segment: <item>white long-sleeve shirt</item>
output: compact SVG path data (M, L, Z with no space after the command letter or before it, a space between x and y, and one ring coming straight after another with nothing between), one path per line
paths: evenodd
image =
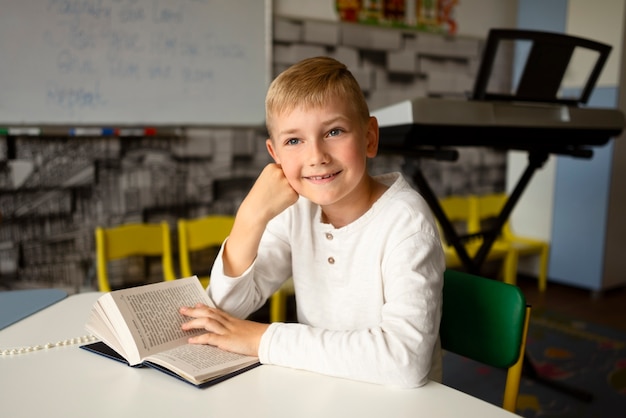
M441 381L441 354L438 336L441 314L444 259L436 225L427 203L397 172L375 178L390 187L367 212L349 225L337 229L329 224L322 223L320 207L301 197L298 202L270 221L262 238L256 260L242 276L235 278L225 276L220 252L212 270L209 295L218 307L238 317L245 317L259 308L290 276L294 279L298 323L272 323L262 337L259 350L259 362L312 371L334 376L400 387L416 387L425 384L428 378Z

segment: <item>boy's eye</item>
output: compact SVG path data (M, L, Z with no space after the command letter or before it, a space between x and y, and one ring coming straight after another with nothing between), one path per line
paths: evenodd
M301 141L297 138L290 138L285 141L286 146L287 145L295 145L299 143Z
M337 129L333 129L328 132L328 136L335 136L339 135L342 131L341 129L335 128Z

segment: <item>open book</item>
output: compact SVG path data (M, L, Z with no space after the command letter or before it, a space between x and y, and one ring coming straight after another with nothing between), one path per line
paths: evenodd
M258 358L231 353L209 345L188 344L187 340L191 336L202 334L205 330L182 331L181 324L191 319L179 314L178 309L183 306L192 306L198 303L214 306L196 276L192 277L117 290L105 294L97 300L91 311L85 328L102 341L83 346L82 348L122 361L131 366L149 366L173 375L197 386L206 386L233 376L258 365Z

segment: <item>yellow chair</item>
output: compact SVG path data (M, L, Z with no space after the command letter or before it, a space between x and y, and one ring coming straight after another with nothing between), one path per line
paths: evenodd
M472 222L472 218L475 217L476 210L476 199L472 196L453 195L438 199L439 203L445 215L460 236L478 231L471 230ZM492 247L485 260L502 260L502 265L501 272L504 282L514 284L516 278L510 274L516 271L517 263L517 254L511 250L511 246L505 243L497 242ZM451 268L456 268L465 267L455 248L452 244L447 242L440 225L439 226L442 240L442 245L446 260L446 267ZM464 247L471 259L474 258L483 242L481 237L475 237L464 243Z
M155 223L132 223L109 228L97 227L95 231L98 287L101 292L107 292L111 291L107 265L109 261L138 256L161 256L161 262L164 280L174 280L176 277L174 273L171 250L169 225L164 221L159 224Z
M292 278L291 278L280 287L272 296L270 300L270 322L286 322L286 314L287 300L288 296L293 295L295 291Z
M540 292L545 292L547 285L547 276L549 252L549 244L545 241L538 239L516 235L513 231L508 219L503 226L501 232L496 241L498 243L509 245L517 253L517 257L532 255L539 255L539 263L538 286ZM509 198L506 194L489 194L487 195L476 196L476 214L473 218L470 225L470 230L473 232L480 230L489 219L495 219L501 211ZM507 276L516 278L517 274L517 262L514 271L507 272ZM516 284L516 280L512 280L510 284Z
M234 222L234 216L228 215L210 215L194 219L179 219L177 224L178 232L179 260L181 273L183 277L188 277L194 275L191 264L191 253L204 250L219 248L230 233ZM204 288L207 288L210 279L208 275L198 276Z
M515 412L522 372L531 308L526 302L524 295L519 287L458 271L448 269L444 272L443 305L440 333L442 349L466 357L490 366L507 370L507 374L503 399L503 408L511 412Z
M460 235L467 233L467 227L470 215L470 202L466 196L452 195L439 199L439 203L446 217L452 225L456 232ZM454 247L446 238L439 223L440 234L445 255L447 267L461 267L463 264ZM464 245L467 251L469 249L468 245ZM472 256L468 251L468 255Z
M215 247L220 247L229 234L234 223L234 217L229 215L210 215L195 219L178 219L178 235L180 270L183 277L187 277L193 275L190 257L191 252L204 250ZM270 302L270 322L284 322L286 319L286 313L287 297L294 292L292 279L291 279L272 295ZM203 276L199 278L205 289L208 285L210 280L209 276Z

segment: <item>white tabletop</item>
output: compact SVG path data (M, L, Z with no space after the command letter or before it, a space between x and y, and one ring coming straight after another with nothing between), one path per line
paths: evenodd
M517 416L500 408L446 386L432 382L421 388L405 390L335 378L279 367L264 365L211 387L199 389L160 372L147 368L132 368L70 345L21 354L0 356L0 412L7 417L57 416L78 417L146 416L155 417L178 416L227 417L326 417L395 418L424 416L433 417L454 417L469 416L502 418ZM99 293L84 293L69 297L0 331L0 350L52 343L85 335L84 325L88 312Z

